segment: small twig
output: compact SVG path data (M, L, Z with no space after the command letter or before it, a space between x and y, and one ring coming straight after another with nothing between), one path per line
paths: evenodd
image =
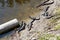
M35 20L40 20L40 18L36 19L37 18L33 18L30 16L28 17L33 20L31 21L30 25L31 24L29 28L29 30L31 30L33 23Z
M49 19L55 16L53 16L53 15L48 17L45 19Z
M49 10L48 9L51 7L49 6L48 5L45 11L45 12Z
M50 5L54 3L54 1L50 3L45 3L49 1L50 0L48 0L46 1L41 4L37 6L37 8L41 6L48 5Z
M37 6L37 8L41 6L45 3L49 1L50 0L47 0L45 1L41 4Z
M50 6L49 5L46 9L44 14L41 15L46 16L46 19L50 19L50 18L54 17L54 15L50 15L48 14L48 10Z
M24 30L26 25L26 23L22 23L24 24L20 27L22 28L19 28L18 33L22 30Z
M50 5L54 3L54 1L50 3L45 3L41 6L47 5Z
M24 23L23 20L20 26L21 27L19 27L14 31L18 31L18 33L23 30L25 29L26 23Z
M48 16L48 12L47 12L50 6L49 5L46 9L44 14L41 14L44 16Z
M53 15L49 15L48 12L45 12L45 13L41 15L46 16L46 19L49 19L55 16Z

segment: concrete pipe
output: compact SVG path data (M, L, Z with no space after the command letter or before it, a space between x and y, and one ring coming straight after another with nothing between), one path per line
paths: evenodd
M18 20L16 19L14 19L12 20L0 25L0 34L2 34L12 30L20 26Z

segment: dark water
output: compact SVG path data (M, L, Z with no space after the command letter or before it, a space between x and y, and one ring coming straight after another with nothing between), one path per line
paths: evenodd
M24 20L29 19L29 16L32 16L38 14L38 13L36 12L41 11L35 7L42 2L40 1L42 0L0 0L0 24L4 23L12 19L17 18L20 22L20 20ZM2 38L2 40L3 40L3 39Z
M39 10L35 8L37 4L38 4L42 1L38 0L0 0L0 24L1 24L10 20L16 18L19 20L23 20L27 19L30 15L33 15Z

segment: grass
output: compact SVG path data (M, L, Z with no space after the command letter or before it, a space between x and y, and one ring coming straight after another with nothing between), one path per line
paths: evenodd
M58 9L57 7L55 11L54 9L55 15L54 13L55 16L54 17L50 19L51 24L54 25L53 28L55 30L60 30L60 22L57 21L60 21L60 6ZM45 34L41 36L40 36L38 40L60 40L60 34L59 36L52 34ZM58 23L57 24L57 22L58 22Z
M54 28L54 30L59 30L60 28L60 24L57 24Z
M37 40L60 40L60 36L59 36L52 34L46 34L42 36L39 36L41 37Z
M59 30L60 28L60 23L56 23L60 20L60 7L59 7L55 9L54 12L54 17L50 19L50 21L54 28L52 29L56 30Z

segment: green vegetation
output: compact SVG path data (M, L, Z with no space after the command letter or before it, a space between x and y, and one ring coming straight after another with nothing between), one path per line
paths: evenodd
M57 24L54 28L54 30L59 30L60 28L60 24Z
M53 25L52 27L54 28L51 29L56 30L60 30L60 8L56 8L56 10L54 10L54 18L53 16L50 20L52 26ZM58 35L52 34L45 34L41 36L40 36L38 40L60 40L60 35L56 36Z
M60 21L60 7L59 7L55 9L54 12L54 16L51 20L50 18L50 21L53 26L53 30L59 30L60 28L60 22L57 21Z
M41 37L37 40L60 40L60 36L55 35L51 34L46 34L42 36L39 36Z

